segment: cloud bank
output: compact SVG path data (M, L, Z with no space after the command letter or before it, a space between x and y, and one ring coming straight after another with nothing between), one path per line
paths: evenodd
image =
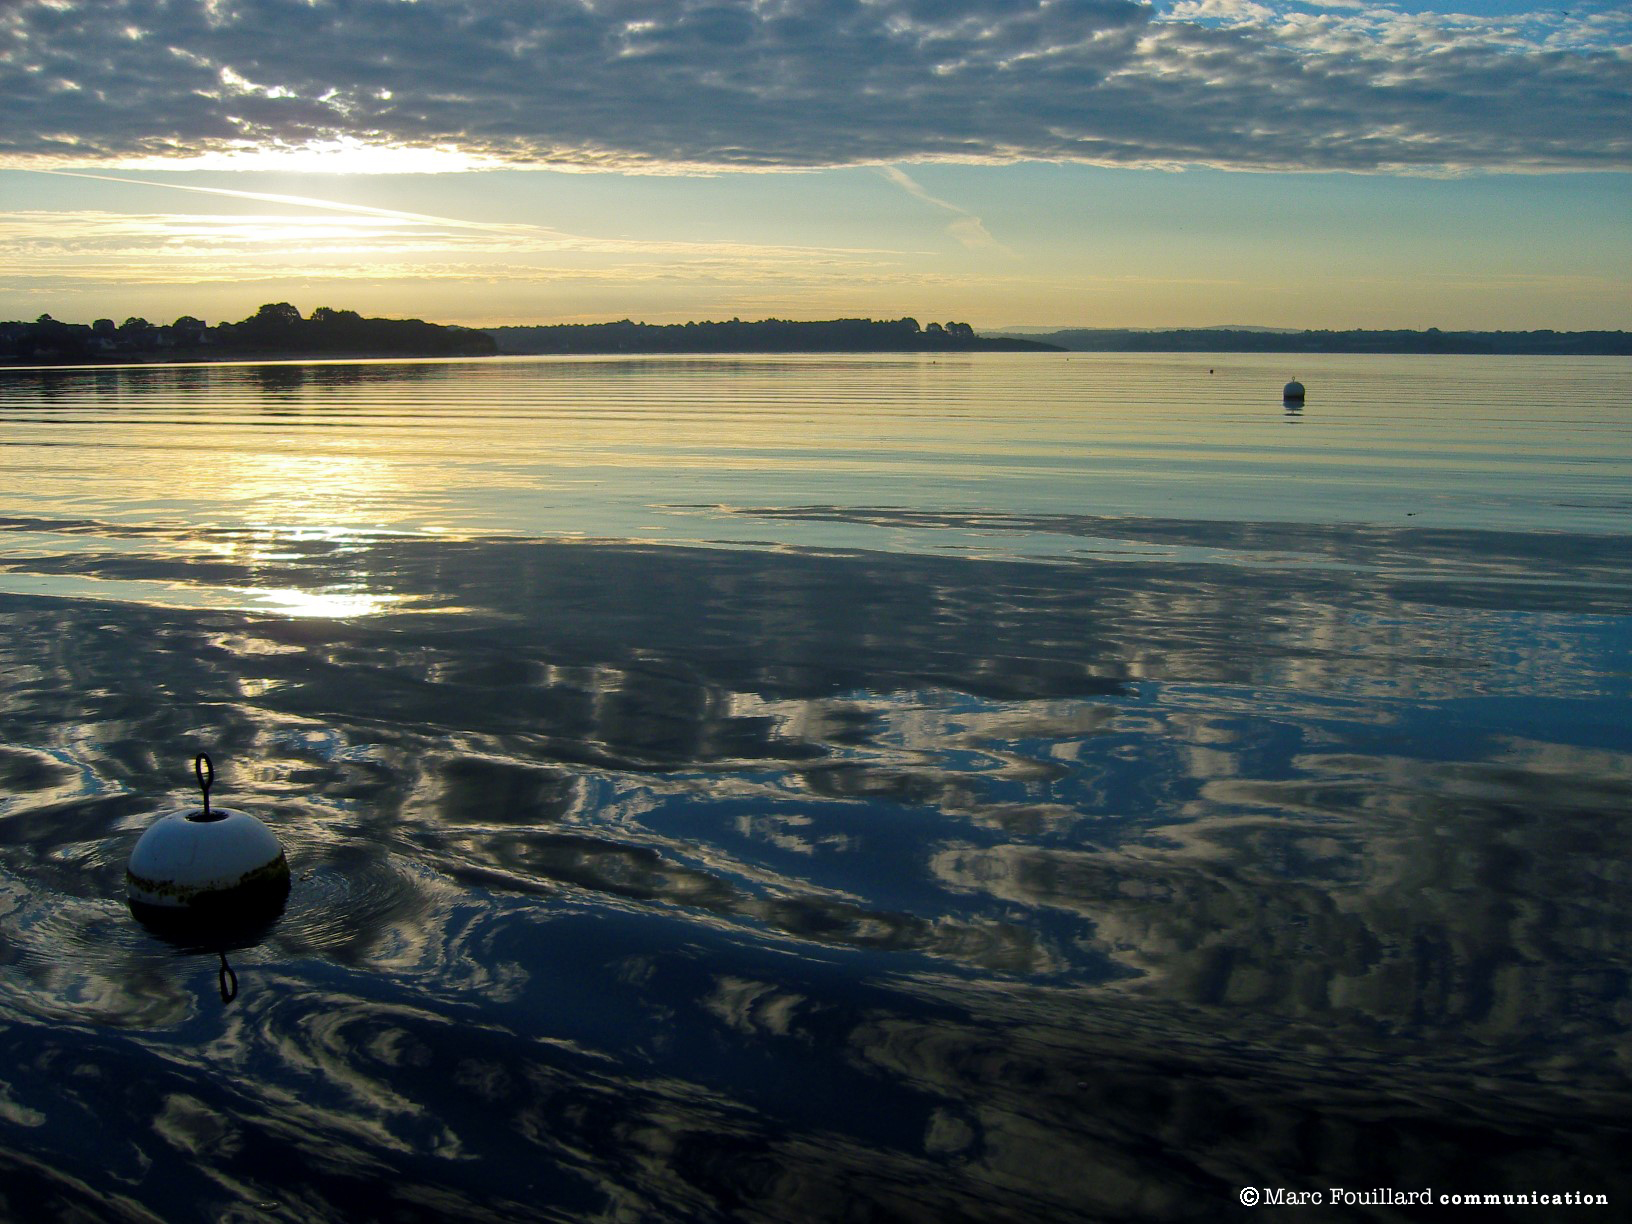
M1236 169L1398 171L1632 169L1632 18L1603 2L1511 19L1409 15L1390 8L1244 0L1184 0L1165 11L1124 0L25 0L0 7L0 164L104 164L339 143L413 149L461 160L627 170L804 168L940 160L1068 160L1117 165L1209 165Z

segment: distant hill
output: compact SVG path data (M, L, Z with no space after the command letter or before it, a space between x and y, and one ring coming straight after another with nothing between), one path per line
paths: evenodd
M1028 339L1044 341L1070 351L1128 352L1231 352L1561 355L1632 355L1632 333L1621 331L1560 332L1551 330L1514 332L1415 330L1281 331L1253 328L1197 328L1149 331L1132 329L1082 329L1027 334Z
M503 353L583 355L628 353L877 352L1059 351L1057 345L1025 338L978 336L967 323L932 323L923 328L912 317L895 320L845 319L817 322L801 322L773 319L751 322L737 320L660 325L622 321L607 323L540 326L505 326L485 329Z
M996 336L1015 335L1031 338L1060 332L1077 331L1095 331L1114 330L1120 332L1145 333L1157 333L1178 330L1205 331L1232 331L1278 333L1296 333L1302 329L1282 328L1241 324L1229 324L1207 325L1192 329L1154 328L1133 328L1111 329L1074 327L1057 325L1016 325L993 328L986 334Z

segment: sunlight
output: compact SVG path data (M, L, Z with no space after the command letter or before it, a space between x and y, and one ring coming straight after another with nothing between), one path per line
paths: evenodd
M296 588L240 588L239 593L250 598L250 610L265 611L296 618L346 619L380 614L403 602L405 597L399 595L381 594L357 590L304 590Z
M429 244L431 236L415 233L423 228L402 220L381 217L335 216L306 217L269 215L242 217L223 216L207 217L172 216L163 219L149 231L172 254L188 254L187 248L230 249L269 247L284 251L296 248L307 253L326 248L353 253L360 242L375 245L378 239L391 238L414 249ZM449 238L436 235L438 245Z
M472 153L448 145L420 146L373 144L347 136L299 145L271 144L246 144L236 147L207 149L184 157L158 156L124 159L115 163L122 170L197 170L339 175L452 174L499 168L508 164L495 157Z
M244 509L258 525L229 534L218 551L247 570L257 585L233 589L249 609L298 618L351 618L379 614L405 601L403 596L372 590L377 580L369 565L369 547L380 530L370 519L399 486L392 465L366 457L282 455L239 453L223 464L228 486L247 503ZM351 558L339 565L348 581L305 587L296 584L308 570L332 577L338 557L349 553Z
M360 528L377 527L383 504L390 503L403 489L396 468L389 461L371 456L320 456L294 454L239 452L218 458L224 491L243 506L245 517L285 531L306 529L340 538Z

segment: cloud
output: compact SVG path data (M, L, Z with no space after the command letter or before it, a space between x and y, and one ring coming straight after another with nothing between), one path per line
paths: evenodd
M242 150L393 149L453 168L471 161L619 169L790 168L944 160L1060 159L1110 164L1318 170L1629 169L1632 161L1624 99L1632 92L1632 17L1602 0L1573 1L1570 12L1489 18L1404 13L1386 6L1242 0L1185 0L1164 12L1127 0L258 0L24 0L0 8L0 87L8 101L0 164L86 164L218 157Z
M852 280L895 267L904 252L865 248L589 237L535 224L474 222L316 198L75 172L50 172L61 177L146 186L172 193L280 206L281 211L194 212L14 211L0 215L0 244L8 253L6 282L15 288L48 283L182 284L301 279L479 280L494 283L675 280L752 282L783 277L843 275Z
M197 233L240 233L245 246L288 241L291 232L341 235L354 244L372 236L436 251L459 247L491 253L532 254L560 252L677 257L770 258L830 259L903 254L875 248L770 245L741 243L590 237L532 223L471 221L312 197L142 179L78 171L47 171L55 177L132 185L158 190L273 204L341 217L282 213L266 216L179 214L133 215L90 212L14 214L0 218L0 240L61 239L78 247L122 217L128 224L114 226L120 233L160 243L182 229ZM268 239L267 230L286 231Z

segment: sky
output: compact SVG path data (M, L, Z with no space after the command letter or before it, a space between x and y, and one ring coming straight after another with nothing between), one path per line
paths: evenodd
M237 320L274 301L472 325L638 319L901 317L974 323L977 328L1209 326L1624 329L1632 326L1632 10L1621 0L1160 0L198 0L0 0L0 318Z

